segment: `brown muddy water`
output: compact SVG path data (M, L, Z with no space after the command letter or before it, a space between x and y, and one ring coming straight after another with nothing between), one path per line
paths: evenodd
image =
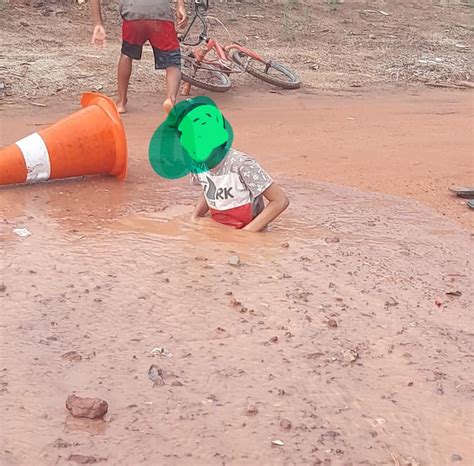
M375 193L327 182L335 164L317 163L323 156L286 166L284 161L307 150L306 139L315 138L313 129L305 129L307 138L275 133L267 117L258 136L236 108L234 130L249 135L252 154L268 140L276 154L260 158L289 193L291 208L264 234L251 234L222 228L207 220L195 225L188 220L197 193L185 181L173 182L158 180L146 163L147 134L157 125L147 117L143 108L125 117L132 152L129 180L123 184L107 178L64 181L35 186L3 188L0 192L2 254L1 258L0 325L0 465L74 465L74 454L91 456L104 464L119 465L440 465L473 463L473 386L469 368L472 364L472 237L465 225L470 221L455 199L451 218L403 193ZM385 99L388 121L401 114L399 125L382 144L411 140L413 133L399 134L415 105L421 115L443 105L462 108L464 102L447 93L437 98L424 96L425 108L407 98L381 97L369 100L351 99L351 114L365 115L358 134L369 134L379 119L375 108ZM59 111L7 109L2 144L32 131L32 126L53 121ZM110 403L109 413L103 422L70 418L64 406L67 395L75 391L78 395L102 397ZM335 97L310 98L312 103L289 108L293 115L291 131L296 130L297 120L320 119L324 131L324 110L346 116L350 104ZM256 117L267 113L273 97L263 105L244 98L236 102ZM460 167L468 166L469 132L454 144ZM152 363L163 369L165 385L154 387L146 373ZM375 184L391 174L373 167L377 155L368 150L367 159ZM346 184L356 185L351 177L370 180L357 159ZM436 179L450 168L426 165ZM72 350L83 357L74 363L61 357ZM27 228L32 235L22 239L12 232L16 228ZM354 131L341 123L340 141ZM431 134L431 144L426 151L442 150ZM227 263L232 255L240 256L240 267ZM155 347L165 347L167 355L151 354ZM447 130L456 131L456 112ZM275 125L283 117L274 110ZM343 157L336 162L346 168Z

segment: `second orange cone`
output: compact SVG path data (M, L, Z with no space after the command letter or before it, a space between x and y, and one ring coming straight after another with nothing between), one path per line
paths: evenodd
M109 174L118 177L121 181L125 178L127 170L127 145L125 131L114 102L109 98L97 93L85 93L80 101L83 109L63 119L46 129L26 137L7 147L0 150L0 185L23 183L33 183L53 179L65 178L89 175Z

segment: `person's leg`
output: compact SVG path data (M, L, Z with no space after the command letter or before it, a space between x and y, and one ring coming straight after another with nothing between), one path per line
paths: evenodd
M158 70L166 70L166 80L167 90L166 97L163 103L164 110L169 113L176 103L181 77L181 61L180 46L173 21L158 21L153 22L150 26L150 34L149 39L153 49L155 60L155 68Z
M127 95L132 69L133 60L141 60L143 45L147 39L147 35L146 22L139 20L133 20L131 21L123 21L122 28L122 44L121 55L118 66L118 93L117 108L120 113L125 113L128 99Z
M131 58L121 53L121 55L118 66L118 99L116 105L119 113L126 113L126 105L128 100L127 96L129 83L131 75L133 62Z
M170 112L176 103L178 93L181 80L181 72L179 68L175 66L170 67L166 68L166 76L167 94L165 99L163 103L163 107L166 113Z

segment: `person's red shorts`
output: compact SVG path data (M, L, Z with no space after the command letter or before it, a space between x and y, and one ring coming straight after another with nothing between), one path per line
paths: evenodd
M180 68L181 62L180 47L173 21L141 19L139 20L123 21L122 28L122 54L136 60L141 60L143 46L148 40L152 47L155 59L155 69L165 69L171 67L176 67Z

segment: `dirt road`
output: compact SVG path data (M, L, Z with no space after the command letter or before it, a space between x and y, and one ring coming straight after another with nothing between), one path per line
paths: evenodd
M161 120L158 97L136 96L125 119L130 145L130 176L125 184L100 178L3 189L0 194L2 257L0 304L2 310L0 349L1 465L71 465L75 454L89 455L108 464L179 465L421 464L425 465L472 464L472 381L468 375L472 357L472 267L468 251L472 250L471 212L445 192L448 185L473 183L471 94L409 91L395 95L386 93L358 96L262 95L225 96L218 100L236 135L235 147L254 153L284 186L291 200L290 210L266 234L248 235L215 227L212 223L190 224L188 218L196 194L185 180L173 183L156 178L146 161L149 136ZM73 104L49 100L47 108L5 108L0 143L5 144L38 129L74 108ZM63 404L70 392L108 399L111 413L103 423L69 419ZM146 373L152 363L163 369L165 385L154 388ZM12 230L26 226L33 235L19 239ZM72 363L61 356L76 350L83 358ZM159 345L173 354L167 357L149 354ZM239 254L241 266L228 265L228 257Z

